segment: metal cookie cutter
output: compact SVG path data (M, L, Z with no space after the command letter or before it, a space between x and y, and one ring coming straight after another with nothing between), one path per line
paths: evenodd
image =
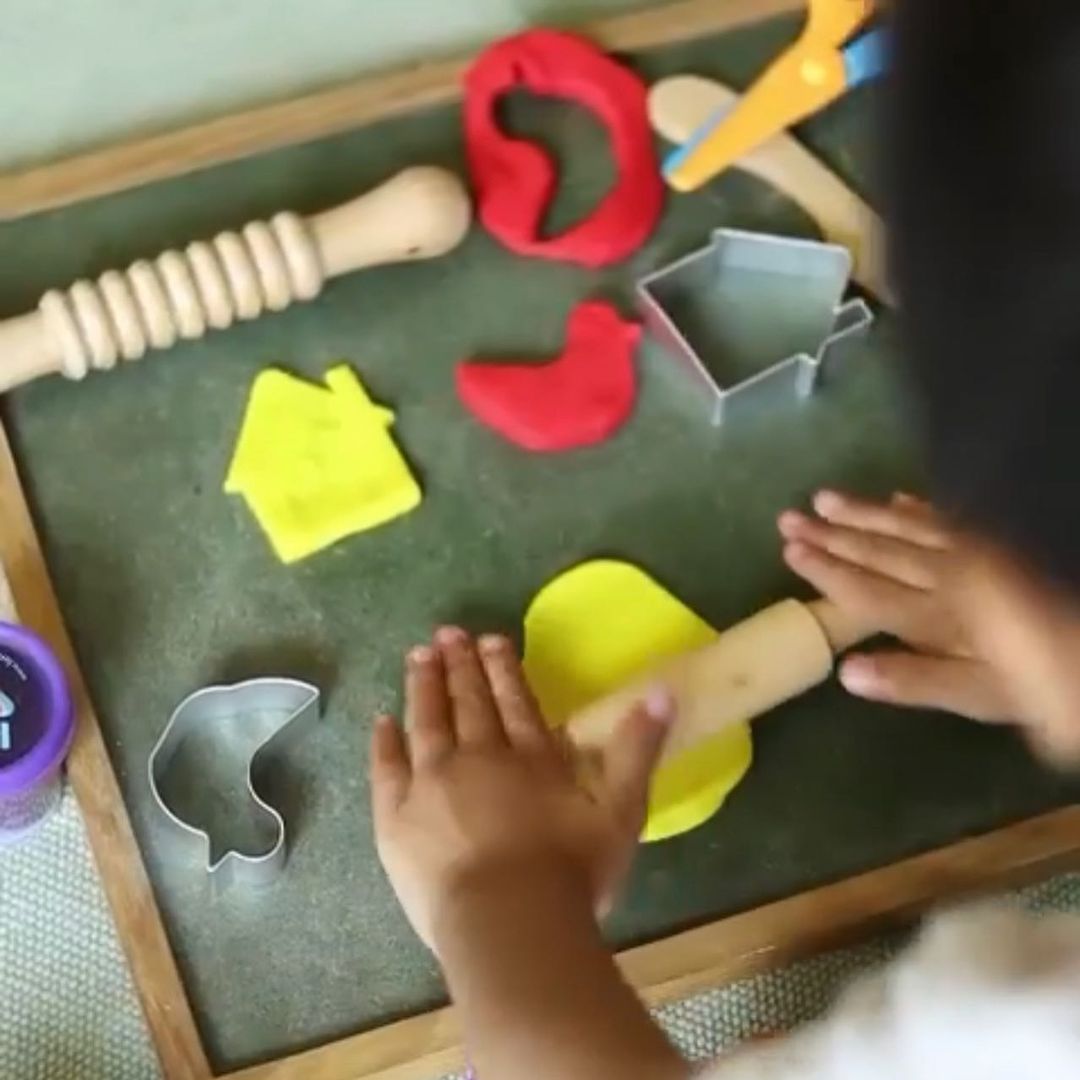
M255 786L255 774L263 759L280 746L284 737L299 734L320 716L320 693L313 685L286 678L259 678L231 686L208 687L192 694L177 707L150 754L148 765L149 784L154 798L168 822L178 847L201 861L215 885L265 885L282 871L287 858L286 823L280 812L259 796ZM215 860L216 839L227 833L227 821L236 817L236 806L219 799L197 762L184 762L185 746L201 737L220 749L229 743L242 744L242 754L247 756L245 797L249 799L253 817L272 839L267 849L251 853L230 846ZM175 803L190 804L190 799L177 800L177 783L186 782L189 789L196 786L201 819L210 821L204 829L187 821Z
M843 300L853 265L848 249L834 244L722 228L714 231L709 245L638 281L638 301L647 326L660 343L685 362L709 398L713 425L727 419L735 410L791 398L809 397L841 345L872 326L874 315L863 299Z

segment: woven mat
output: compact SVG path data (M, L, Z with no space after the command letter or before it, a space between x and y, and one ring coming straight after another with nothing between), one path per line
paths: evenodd
M91 858L78 809L68 793L59 812L33 837L14 847L0 848L0 1078L19 1080L159 1080L158 1068ZM708 1059L750 1037L787 1030L820 1014L855 974L886 961L901 944L891 938L818 956L776 972L748 979L663 1008L657 1015L682 1051L693 1060ZM1018 895L1018 901L1033 910L1080 910L1080 874L1062 877Z
M73 798L67 792L60 809L36 834L14 846L0 849L0 1076L8 1080L150 1080L159 1077L155 1057L86 841L82 820Z

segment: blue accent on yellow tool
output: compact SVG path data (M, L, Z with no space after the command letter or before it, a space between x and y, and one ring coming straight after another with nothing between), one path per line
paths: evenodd
M664 162L664 175L671 188L689 192L698 188L766 140L829 105L853 87L881 75L886 67L886 31L881 28L872 29L853 41L848 40L873 15L873 0L809 0L807 23L799 39L772 64L747 91L735 107L712 116L693 136Z

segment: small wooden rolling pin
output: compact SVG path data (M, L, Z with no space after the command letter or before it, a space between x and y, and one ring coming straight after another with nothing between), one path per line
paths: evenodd
M665 758L685 750L734 724L748 721L825 681L832 671L835 656L872 635L877 629L857 623L826 599L805 603L788 599L775 604L728 629L709 645L668 662L650 675L583 709L569 720L568 733L575 744L587 749L598 749L607 743L628 711L652 686L663 685L673 693L677 707L676 724L665 746Z
M80 380L91 370L110 370L120 361L138 360L150 349L168 349L180 339L198 339L208 332L316 297L327 279L372 266L437 257L460 244L471 224L471 204L463 183L449 171L428 165L408 168L377 188L341 206L305 219L290 211L187 246L183 252L167 251L152 261L139 260L124 271L108 271L93 282L81 280L65 291L51 290L43 296L36 311L0 322L0 392L56 372Z
M854 257L854 280L880 300L891 305L894 301L887 279L883 225L876 212L843 181L789 133L781 133L743 157L737 166L788 195L816 221L825 240L847 247ZM738 93L717 81L692 75L673 76L655 83L649 93L649 110L652 127L664 138L680 146L693 136L702 124L738 103Z

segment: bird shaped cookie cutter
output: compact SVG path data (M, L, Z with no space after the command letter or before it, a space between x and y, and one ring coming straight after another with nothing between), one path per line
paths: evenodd
M320 715L320 690L302 681L277 677L252 679L232 686L211 686L189 695L174 711L148 758L148 776L152 797L161 811L178 854L200 861L215 887L265 886L277 878L287 862L287 825L280 811L257 793L255 776L267 756L282 748L282 740L303 734ZM205 775L184 758L185 745L195 736L208 739L219 747L240 736L250 748L246 765L245 790L251 816L271 839L263 850L243 851L231 846L218 855L225 828L223 816L234 817L237 808L216 797ZM189 799L177 796L185 790L198 792L200 826L187 819Z
M845 247L817 241L723 228L713 231L710 244L637 281L637 303L652 338L686 365L709 400L712 425L719 425L734 413L811 396L844 346L871 328L874 313L862 298L844 299L852 268L852 256Z

